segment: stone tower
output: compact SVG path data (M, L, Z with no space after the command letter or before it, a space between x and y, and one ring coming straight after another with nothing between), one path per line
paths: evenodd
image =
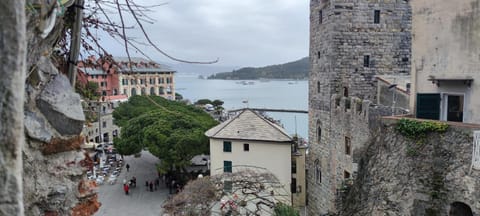
M411 10L408 0L311 0L310 7L310 58L311 70L309 80L309 130L310 152L308 160L308 210L311 215L322 215L332 212L337 212L338 207L335 202L342 187L355 173L356 167L352 158L355 152L369 138L368 125L368 105L365 100L375 101L376 95L376 87L375 76L390 74L395 75L406 74L410 73L411 39ZM341 106L345 110L357 110L355 119L351 114L340 114L336 111ZM351 100L352 96L360 99ZM350 105L354 102L359 105Z

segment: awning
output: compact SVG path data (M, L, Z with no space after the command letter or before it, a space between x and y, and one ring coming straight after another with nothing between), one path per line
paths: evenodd
M440 86L441 83L451 83L453 82L462 83L468 86L469 88L471 85L471 83L475 80L471 77L453 77L455 78L441 77L429 76L429 81L432 81L432 83L438 85L436 86Z

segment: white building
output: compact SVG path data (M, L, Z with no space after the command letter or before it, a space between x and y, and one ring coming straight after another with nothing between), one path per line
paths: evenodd
M210 138L211 175L221 174L225 172L234 172L248 166L260 167L268 170L277 177L280 182L284 187L284 190L290 198L290 187L292 176L291 170L292 164L292 146L293 140L284 129L252 110L248 109L244 109L240 114L207 131L205 135Z

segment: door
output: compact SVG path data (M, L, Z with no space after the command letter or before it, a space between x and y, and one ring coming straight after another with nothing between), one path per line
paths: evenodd
M446 120L448 121L463 122L463 114L464 100L464 96L462 95L446 95Z

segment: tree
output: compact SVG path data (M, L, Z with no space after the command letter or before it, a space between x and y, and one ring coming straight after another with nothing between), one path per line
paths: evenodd
M221 215L265 215L288 216L296 216L299 214L292 207L282 203L289 203L290 195L285 191L283 186L273 174L267 170L262 168L247 166L235 166L236 171L233 173L225 173L218 175L196 179L188 183L182 191L167 201L164 207L168 214L181 216L186 215L210 215L214 213Z
M224 101L217 99L216 99L210 103L216 107L222 106L224 103Z
M200 99L196 101L195 104L196 105L201 105L212 104L212 101L208 99Z
M126 103L121 104L114 112L115 123L122 127L122 132L121 137L115 140L116 147L120 154L128 155L139 153L145 146L154 155L162 160L160 167L162 171L181 170L190 164L190 159L195 155L204 153L208 153L208 138L204 135L205 131L219 123L202 110L190 105L174 101L170 101L158 96L134 96Z

